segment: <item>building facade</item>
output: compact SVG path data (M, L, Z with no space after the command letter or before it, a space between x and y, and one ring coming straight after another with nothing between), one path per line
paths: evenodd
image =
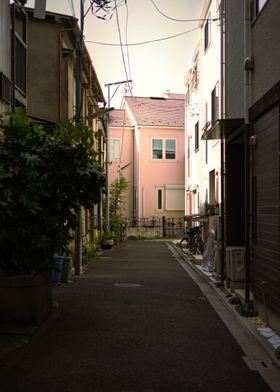
M251 148L251 215L252 219L251 224L251 251L252 255L251 274L251 281L256 305L258 310L268 322L280 331L280 199L280 184L279 180L280 160L280 146L279 142L280 126L280 75L279 71L280 49L278 37L280 33L278 18L280 14L280 3L275 0L259 1L254 1L251 29L251 55L254 63L251 77L252 83L251 100L249 108L250 133L249 144Z
M0 60L0 113L4 113L8 111L13 111L18 107L26 107L27 103L27 82L26 78L27 56L27 16L24 8L20 3L16 2L10 5L10 1L1 1L0 8L0 22L1 27L0 42L0 51L1 55Z
M124 97L122 115L114 110L111 115L110 130L111 153L110 158L110 178L112 182L118 176L118 170L122 170L130 185L127 197L127 208L124 215L131 220L136 222L153 217L159 219L172 217L177 218L183 218L185 205L184 174L184 97L180 95L163 97ZM126 120L121 125L121 117Z
M221 280L233 291L237 292L250 307L252 297L255 308L266 322L277 330L280 331L280 284L279 265L280 261L279 208L279 76L278 64L280 57L280 49L278 41L279 27L277 20L280 13L280 3L275 0L234 1L229 0L205 2L204 10L219 6L219 29L217 33L220 43L220 53L215 67L220 70L220 88L216 90L216 99L213 89L211 95L210 122L203 128L202 143L212 146L220 142L220 153L216 151L216 159L220 161L219 184L218 188L220 196L218 214L220 248L215 252L219 254L218 263L218 274ZM201 64L199 80L208 78L207 72L212 60L205 58L205 62ZM204 41L209 35L207 31L207 23L204 23L203 32ZM197 101L203 105L202 92L196 92ZM200 91L205 91L205 86L199 86ZM216 103L219 110L212 110Z
M221 206L222 195L221 188L222 181L221 166L221 152L222 144L220 140L202 140L202 136L207 132L213 122L222 116L221 89L221 41L220 2L206 0L199 19L200 37L192 61L192 66L188 71L185 77L186 98L185 153L185 161L186 215L192 217L206 214L211 215L204 223L204 236L207 237L209 226L213 226L213 216L218 213Z
M16 111L20 107L25 108L28 116L33 122L43 125L52 131L57 123L61 121L79 122L89 126L92 130L94 137L94 148L106 175L104 163L104 145L106 141L106 125L102 118L106 103L94 68L89 54L83 40L78 40L81 34L77 19L70 16L47 12L39 17L33 9L24 7L25 2L17 0L11 4L8 0L2 0L0 6L0 114ZM75 253L78 248L79 258L81 255L81 239L83 235L92 240L95 226L101 230L103 223L103 213L106 195L102 195L100 204L95 204L91 210L83 209L79 220L81 223L79 237L75 244Z
M9 38L10 30L10 8L9 1L0 1L0 51L1 55L0 60L0 114L5 112L9 110L11 104L12 98L11 68L11 42Z

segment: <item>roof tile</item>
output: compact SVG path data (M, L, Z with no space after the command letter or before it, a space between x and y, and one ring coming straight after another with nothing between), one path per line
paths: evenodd
M136 121L139 126L147 126L151 125L156 126L164 126L180 128L184 128L185 110L185 102L184 97L182 94L180 98L150 97L134 97L128 96L124 97L124 100L130 109Z

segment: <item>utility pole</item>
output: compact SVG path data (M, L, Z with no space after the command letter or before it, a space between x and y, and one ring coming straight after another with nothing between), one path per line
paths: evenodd
M75 41L76 49L76 89L75 94L76 104L76 108L75 119L77 125L81 122L82 96L81 76L82 54L83 39L84 19L84 7L83 0L80 0L80 29L77 24L75 35L76 43ZM75 232L75 252L74 261L75 275L81 275L82 271L82 219L81 209L80 207L76 217L77 219L77 226Z
M108 233L110 230L110 184L109 171L110 159L109 154L110 156L109 135L109 114L107 114L106 123L106 159L105 163L106 171L106 195L107 193L106 202L106 213L105 217L106 221L106 232ZM111 95L110 94L110 87L114 85L117 85L117 87L114 93L115 93L119 86L119 85L129 83L133 81L131 80L126 80L124 81L123 81L111 83L104 84L106 85L104 86L108 88L108 108L110 108Z

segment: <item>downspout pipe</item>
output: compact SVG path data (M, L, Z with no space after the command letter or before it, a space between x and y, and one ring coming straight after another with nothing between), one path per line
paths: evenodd
M225 151L224 128L222 125L221 143L220 147L221 177L221 212L220 210L221 218L221 280L223 281L225 277L225 240L226 242L225 233ZM221 0L220 9L221 30L220 39L220 91L221 119L223 120L225 117L225 96L224 92L225 88L225 0Z
M250 304L250 280L251 261L250 226L250 181L251 183L250 174L250 146L249 142L250 136L250 127L249 110L251 102L251 68L247 68L245 65L245 61L251 58L251 29L250 6L250 0L244 0L244 124L244 176L245 198L245 303Z
M15 80L16 68L15 70L16 65L15 61L15 8L16 6L14 2L11 7L11 31L12 29L11 35L12 39L11 40L11 54L12 52L11 61L11 75L13 87L12 90L12 102L11 106L12 112L15 112L16 103L15 102L15 87L16 85Z
M81 31L77 25L76 33L76 93L75 95L76 99L76 124L81 124L82 102L82 85L81 81L82 59L83 38L83 34L84 14L83 1L81 0L80 3L80 15ZM77 226L75 232L75 254L74 261L75 275L82 275L82 212L81 207L77 213Z
M132 177L133 175L132 184L133 184L132 189L132 210L133 224L134 226L135 218L135 207L136 209L135 202L135 126L133 126L132 131L132 140L133 138L132 145L132 154L133 162L132 171L133 169Z

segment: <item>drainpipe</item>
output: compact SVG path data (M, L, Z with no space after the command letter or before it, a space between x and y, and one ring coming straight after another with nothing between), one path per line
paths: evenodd
M59 41L58 46L59 44L58 53L58 71L59 69L58 78L58 117L59 121L61 120L61 116L62 112L61 108L62 94L61 90L62 88L62 47L63 33L61 30L59 33Z
M12 12L11 13L11 38L12 36L11 43L11 54L12 52L11 61L11 75L13 88L12 89L12 102L11 106L12 112L15 112L15 84L16 86L15 79L15 9L16 5L14 2L11 7Z
M83 1L81 0L80 3L80 18L81 28L80 30L77 23L75 35L76 41L76 100L76 124L81 124L82 96L81 72L82 62L82 54L83 36L84 14ZM75 254L74 261L75 275L82 275L82 211L80 207L77 213L77 226L75 232Z
M134 146L135 140L135 126L133 126L132 135L132 158L133 164L132 171L133 169L132 176L132 185L133 183L132 190L132 210L133 224L134 226L135 218L135 207L136 209L135 202L135 144Z
M251 264L250 260L251 256L250 247L250 147L249 143L250 133L250 128L249 111L251 100L251 72L253 68L253 62L251 54L251 30L250 7L250 0L245 0L244 3L244 68L245 66L244 75L244 118L245 122L244 131L245 132L244 139L244 158L245 204L245 301L248 305L250 302L250 270Z
M224 131L224 127L222 124L222 130L220 151L221 171L221 228L221 280L223 281L225 277L225 148ZM223 120L225 117L225 96L224 92L225 86L225 53L224 49L225 45L225 0L221 0L220 7L221 32L220 37L220 89L221 119Z

